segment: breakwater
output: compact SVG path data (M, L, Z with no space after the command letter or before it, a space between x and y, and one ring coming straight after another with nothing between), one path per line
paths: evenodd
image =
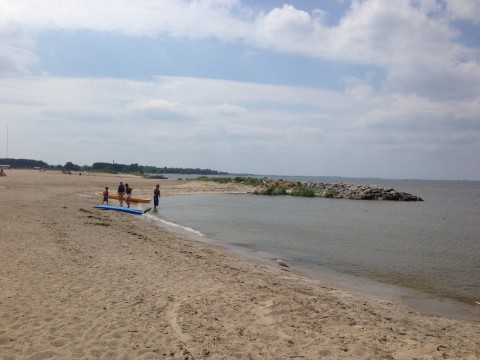
M381 187L374 185L360 185L356 184L334 183L310 182L304 182L301 187L312 189L315 191L315 196L322 197L330 197L342 199L371 200L381 200L404 201L423 201L423 199L418 196L403 192L398 191L390 187Z
M254 193L261 195L291 195L343 199L366 200L379 200L402 201L424 201L418 196L403 192L398 191L390 187L382 187L375 185L366 185L339 183L309 182L295 182L279 180L264 180L262 184L258 186Z

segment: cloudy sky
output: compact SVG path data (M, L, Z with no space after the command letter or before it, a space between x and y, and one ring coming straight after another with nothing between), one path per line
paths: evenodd
M293 1L215 0L1 0L0 8L0 157L38 159L53 165L69 162L86 166L98 161L159 166L207 168L235 173L363 177L480 180L480 2L476 0L302 0Z

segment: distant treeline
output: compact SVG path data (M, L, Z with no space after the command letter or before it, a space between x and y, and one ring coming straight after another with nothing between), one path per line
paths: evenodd
M38 167L43 168L48 168L49 166L48 164L42 161L26 159L6 159L2 158L1 160L0 158L0 165L9 165L13 168L34 168Z
M127 164L122 164L97 162L92 165L91 169L96 171L109 172L137 173L152 174L188 174L211 175L223 175L228 173L224 172L220 172L216 170L195 168L187 168L159 167L135 164L125 165Z
M135 164L129 164L131 165L113 163L97 162L90 166L80 166L68 161L65 165L50 165L43 161L24 159L12 159L0 159L0 165L9 165L13 168L31 168L54 169L61 169L71 171L91 171L113 173L128 173L151 174L178 174L211 175L224 175L229 173L209 169L191 168L159 167Z

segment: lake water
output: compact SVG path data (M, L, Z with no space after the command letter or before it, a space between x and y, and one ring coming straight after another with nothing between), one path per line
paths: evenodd
M480 320L480 284L480 182L430 181L410 181L308 178L312 181L339 182L384 186L423 197L424 202L407 202L304 198L285 196L261 196L245 194L217 194L162 197L159 212L149 214L149 218L173 229L178 229L205 240L219 243L249 255L266 259L280 258L311 276L341 284L356 290L400 298L414 306L451 316Z

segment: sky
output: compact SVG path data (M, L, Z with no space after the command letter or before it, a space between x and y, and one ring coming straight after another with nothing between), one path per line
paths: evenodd
M480 1L476 0L269 0L265 1L217 0L1 0L0 5L0 157L35 159L55 165L71 162L80 165L91 165L95 162L135 163L160 167L206 168L233 173L269 175L335 176L402 179L480 180Z

